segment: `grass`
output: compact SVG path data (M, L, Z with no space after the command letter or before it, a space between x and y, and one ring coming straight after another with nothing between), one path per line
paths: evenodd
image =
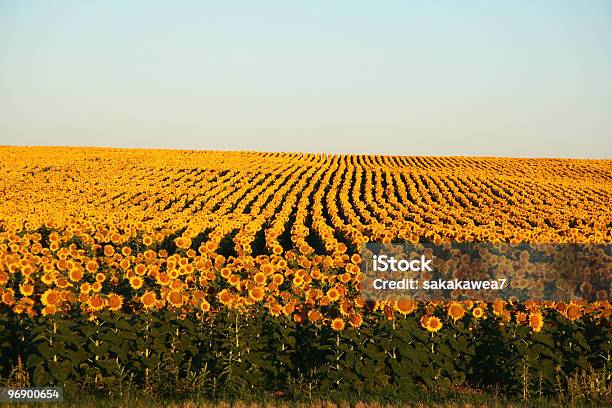
M420 391L402 398L388 397L359 398L354 395L338 395L320 398L297 400L289 400L281 397L268 395L258 395L234 400L230 398L214 401L204 398L200 399L196 397L176 398L162 398L147 394L135 394L123 397L117 396L104 396L82 395L75 398L67 398L63 403L49 404L44 404L45 407L106 408L114 407L155 408L167 407L176 408L194 408L198 407L207 408L217 407L224 408L288 408L292 407L311 408L336 408L353 407L357 408L430 407L444 408L471 407L525 408L530 407L546 408L569 407L606 407L612 405L612 400L608 398L583 398L571 400L547 397L540 397L527 400L506 397L500 394L483 392L471 389L431 392ZM40 407L41 403L20 403L18 407ZM6 404L0 404L0 407L15 407L16 404Z
M607 369L597 370L591 368L587 370L576 371L573 375L568 377L566 387L559 387L555 395L549 395L522 393L530 396L526 398L519 394L507 395L495 388L483 389L465 386L448 389L427 390L424 386L399 390L394 388L390 392L371 394L356 391L348 393L335 392L331 393L323 393L315 388L294 387L288 392L254 392L250 389L224 390L215 398L192 391L177 394L167 393L161 396L153 389L137 389L129 390L114 389L112 394L67 394L63 403L46 403L41 405L47 407L82 407L102 408L113 407L156 408L160 407L183 408L210 408L214 407L227 408L270 408L274 407L329 408L353 407L357 408L428 407L446 408L471 407L525 408L530 407L546 408L569 407L612 407L612 383ZM19 358L19 364L13 370L10 377L6 379L0 378L0 386L19 387L26 387L30 385L29 377ZM0 407L40 407L41 403L0 403ZM204 393L211 390L197 388Z

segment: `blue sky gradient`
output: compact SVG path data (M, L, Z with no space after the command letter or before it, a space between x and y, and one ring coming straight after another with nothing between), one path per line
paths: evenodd
M0 1L0 145L61 145L386 154L612 158L612 1L402 1L216 2L194 1Z

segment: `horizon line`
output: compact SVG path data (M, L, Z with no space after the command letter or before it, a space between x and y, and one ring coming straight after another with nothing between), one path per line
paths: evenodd
M612 161L612 158L570 157L520 156L502 156L480 155L435 155L417 154L413 155L401 154L371 153L354 153L315 151L294 151L254 150L250 149L238 150L230 149L226 150L222 149L196 149L180 148L158 147L129 147L81 145L41 145L33 144L31 145L0 145L0 148L58 148L81 149L133 150L145 150L183 152L220 153L224 152L229 153L256 153L317 155L340 156L373 156L396 157L416 157L439 158L466 158L489 159L537 160L570 160L593 161Z

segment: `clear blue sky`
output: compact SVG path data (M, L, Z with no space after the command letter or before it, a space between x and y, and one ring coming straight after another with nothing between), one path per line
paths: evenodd
M612 158L612 1L602 1L314 1L215 1L0 1L0 145L64 145L401 154Z

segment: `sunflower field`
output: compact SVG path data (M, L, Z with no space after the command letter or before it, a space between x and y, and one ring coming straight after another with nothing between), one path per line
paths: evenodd
M516 394L551 394L563 390L571 376L582 370L600 370L609 382L612 371L611 303L605 291L596 293L587 285L580 289L595 301L414 301L367 301L360 295L362 245L368 242L450 243L455 242L612 244L612 160L426 157L31 147L0 147L0 376L33 385L63 385L68 391L114 393L133 387L163 393L197 392L212 396L265 390L272 393L353 392L373 393L414 388L492 387Z

